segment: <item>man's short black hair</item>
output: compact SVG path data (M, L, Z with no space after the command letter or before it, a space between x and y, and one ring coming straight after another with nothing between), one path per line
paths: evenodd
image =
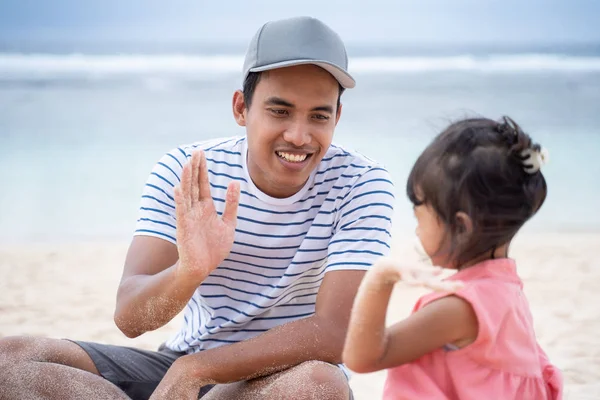
M246 78L243 84L243 92L245 105L247 109L249 109L257 85L262 75L262 72L250 72ZM344 92L345 88L338 83L339 89L339 93L337 101L337 111L339 109L341 102L341 96Z

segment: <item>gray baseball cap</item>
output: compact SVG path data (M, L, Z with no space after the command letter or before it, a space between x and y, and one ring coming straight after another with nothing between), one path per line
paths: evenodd
M355 80L348 72L348 58L344 44L339 35L318 19L310 17L296 17L265 23L256 33L249 44L244 63L244 81L250 72L258 72L287 67L306 64L316 65L326 70L334 76L343 88L351 88L355 87Z

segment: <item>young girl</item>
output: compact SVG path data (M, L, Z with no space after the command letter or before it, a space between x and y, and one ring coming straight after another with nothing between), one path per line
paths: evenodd
M509 243L525 222L538 211L546 197L547 187L540 169L548 155L509 118L504 117L500 122L482 118L465 120L452 124L429 145L418 159L408 179L407 190L418 223L417 234L422 246L434 265L458 271L446 280L425 279L412 269L401 267L390 258L383 258L367 273L356 298L342 360L352 370L362 373L388 369L384 399L560 399L562 395L562 378L559 370L552 366L536 340L531 313L513 260L507 257ZM388 303L394 284L400 280L419 281L436 291L421 298L408 318L386 329L385 320Z

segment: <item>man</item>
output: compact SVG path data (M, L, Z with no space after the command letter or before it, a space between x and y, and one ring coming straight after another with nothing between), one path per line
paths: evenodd
M245 60L243 89L233 94L233 112L236 123L246 128L246 135L179 147L166 154L155 166L144 189L137 228L128 253L118 293L115 322L127 337L135 337L163 326L185 309L182 329L155 352L94 343L32 338L6 338L0 341L1 360L0 385L9 397L85 398L184 399L298 399L349 399L351 394L341 357L351 306L364 272L380 256L389 254L393 189L388 172L371 160L330 144L342 110L340 97L344 89L354 87L354 81L347 71L347 57L344 45L338 35L317 19L301 17L266 23L253 37Z

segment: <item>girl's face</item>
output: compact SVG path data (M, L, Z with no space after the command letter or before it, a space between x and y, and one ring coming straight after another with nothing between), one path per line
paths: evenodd
M433 265L442 267L449 268L447 257L444 256L446 253L442 247L444 243L445 231L445 227L438 217L435 211L427 204L413 206L415 216L417 220L416 234L420 241L424 250L431 259Z

